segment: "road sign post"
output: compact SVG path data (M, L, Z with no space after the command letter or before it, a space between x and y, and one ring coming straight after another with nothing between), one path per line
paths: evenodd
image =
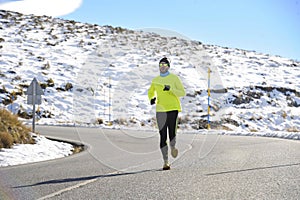
M26 92L27 98L27 104L32 104L33 106L33 115L32 128L32 132L35 133L35 104L41 104L41 95L44 95L44 93L41 87L38 83L36 78L34 78L31 83Z

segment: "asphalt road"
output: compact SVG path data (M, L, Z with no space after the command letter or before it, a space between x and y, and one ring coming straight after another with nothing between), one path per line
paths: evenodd
M60 159L30 164L0 168L0 199L16 199L20 200L45 199L171 199L270 199L300 199L300 142L298 141L269 138L240 136L229 136L213 134L178 134L177 143L179 150L179 155L176 159L170 158L171 164L171 171L162 171L162 160L158 145L158 134L154 132L119 130L106 130L94 128L58 127L39 127L35 129L44 135L75 142L84 143L87 148L84 152Z

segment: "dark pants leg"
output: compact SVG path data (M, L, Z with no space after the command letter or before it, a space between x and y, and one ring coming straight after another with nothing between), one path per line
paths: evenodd
M176 137L177 121L178 111L170 111L168 112L157 112L156 114L157 122L159 130L160 136L160 147L163 157L164 160L168 160L168 148L167 141L168 131L169 133L170 146L175 146L176 142Z

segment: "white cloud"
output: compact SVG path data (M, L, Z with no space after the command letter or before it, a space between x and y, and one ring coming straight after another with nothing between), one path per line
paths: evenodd
M44 15L56 17L63 16L69 14L73 12L80 7L83 1L84 0L25 0L21 1L13 1L0 4L0 9L5 10L7 10L19 12L25 14Z

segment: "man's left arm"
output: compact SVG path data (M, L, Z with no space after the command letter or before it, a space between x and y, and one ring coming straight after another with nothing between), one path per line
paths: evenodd
M174 80L174 86L176 87L171 87L170 90L174 95L178 97L182 97L186 95L184 87L180 79L178 78L180 77L175 77Z

